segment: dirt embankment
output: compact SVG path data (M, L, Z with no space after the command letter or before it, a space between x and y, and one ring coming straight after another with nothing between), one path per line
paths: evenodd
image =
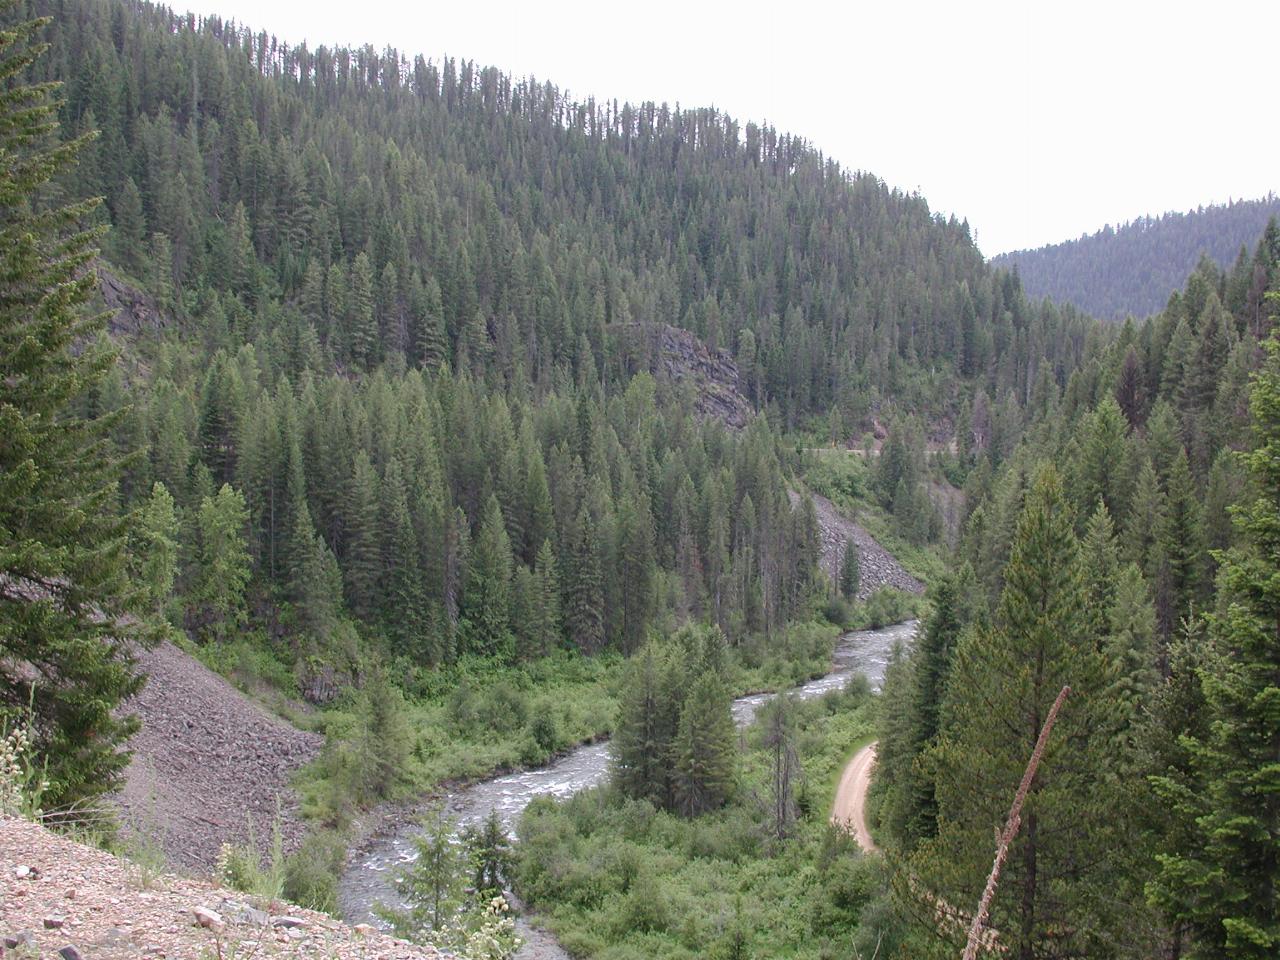
M279 902L251 905L244 895L208 883L169 875L151 875L98 849L81 845L32 823L0 818L0 955L30 956L122 960L144 957L189 960L208 957L252 957L329 958L333 960L436 960L443 955L433 948L415 946L385 935L366 925L352 928L328 916Z
M303 832L289 780L296 769L316 757L323 743L322 735L300 731L264 709L208 668L169 643L141 654L141 668L151 677L141 693L124 707L140 716L142 728L129 743L134 755L123 788L115 798L125 831L160 843L171 866L204 873L212 867L221 843L245 838L251 818L258 841L268 843L278 806L286 848L292 848Z
M822 541L822 567L833 580L837 579L846 544L851 539L856 543L859 553L861 578L857 599L865 599L877 590L886 586L917 594L924 593L924 585L904 569L901 564L860 525L842 515L827 498L811 493L814 504ZM801 494L793 490L789 492L793 504L799 502Z

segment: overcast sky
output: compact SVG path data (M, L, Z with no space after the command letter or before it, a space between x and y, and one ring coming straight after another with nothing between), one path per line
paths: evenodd
M985 255L1056 242L1139 216L1280 191L1280 125L1273 46L1280 31L1278 0L1199 2L930 2L777 0L767 4L682 2L451 2L372 0L186 0L195 13L218 13L293 42L392 45L409 55L453 56L554 82L577 98L652 100L691 107L715 104L741 121L756 120L802 135L847 167L873 172L893 186L921 192L934 210L967 218Z

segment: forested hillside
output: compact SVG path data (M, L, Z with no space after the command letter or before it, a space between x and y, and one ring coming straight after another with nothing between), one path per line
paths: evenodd
M87 1L28 7L53 16L38 74L64 82L63 124L68 131L98 131L63 184L73 196L101 194L108 266L144 288L171 323L136 334L92 404L122 413L114 433L121 448L146 451L123 475L123 503L144 508L143 552L171 541L169 570L147 570L156 603L201 643L259 629L309 698L324 701L358 672L359 632L387 639L391 653L432 665L466 653L522 659L566 643L581 651L634 648L650 626L670 616L710 616L731 632L774 629L799 609L813 579L813 512L788 508L776 429L837 410L850 435L887 400L946 415L979 377L995 395L1028 396L1039 379L1060 380L1083 356L1088 324L1078 316L1029 307L1013 279L986 269L963 224L933 217L923 201L837 167L802 140L708 111L570 102L553 87L450 59L438 64L388 51L294 47L214 19L198 22L143 3ZM701 404L660 363L661 324L678 324L735 358L746 400L769 415L738 436L694 416Z
M571 896L594 950L642 956L760 948L816 957L851 944L899 957L954 956L956 939L938 909L972 904L990 866L991 840L1051 701L1064 683L1074 690L1034 788L991 923L1019 957L1275 956L1277 855L1274 448L1280 359L1268 359L1280 285L1280 232L1273 223L1226 271L1205 258L1158 315L1111 325L1023 293L1018 273L984 263L964 223L932 215L923 199L836 164L803 139L707 110L574 101L552 85L470 63L361 48L311 48L132 0L0 0L0 428L0 731L31 730L23 767L6 759L3 801L78 810L118 784L133 723L121 706L140 684L131 644L165 633L327 740L296 784L302 812L323 827L271 875L272 889L331 910L353 815L378 803L528 764L617 730L615 783L562 816L535 804L524 827L538 849L512 869L498 823L477 841L491 858L460 917L485 925L484 893L517 876L550 912ZM819 520L807 488L857 510L939 577L923 638L896 662L879 701L860 688L799 711L779 702L747 736L735 732L729 697L822 675L860 589L860 554L845 543L835 578L822 571ZM859 860L819 806L840 758L879 723L877 802L886 865ZM794 913L822 885L794 928L728 905L727 876ZM218 868L257 885L265 851L231 846ZM653 893L662 875L718 895L714 917L681 888L671 910ZM608 832L633 830L640 849L601 867ZM415 936L451 926L418 907ZM459 851L442 825L435 849Z
M1072 304L1089 314L1104 319L1122 319L1127 315L1144 318L1164 309L1170 292L1178 287L1204 256L1221 269L1231 268L1225 298L1233 312L1257 308L1261 292L1257 261L1251 255L1269 219L1280 215L1280 197L1271 194L1264 198L1203 207L1185 213L1169 212L1156 217L1146 216L1114 227L1108 225L1094 234L1033 250L1021 250L992 257L992 263L1004 269L1016 269L1027 295Z
M1275 640L1275 456L1280 365L1273 329L1280 312L1280 237L1273 224L1247 260L1257 266L1259 298L1233 299L1235 274L1204 260L1163 312L1143 323L1125 322L1115 342L1072 377L1061 399L1035 411L1014 453L994 459L979 447L968 457L971 506L953 575L935 585L933 613L915 650L892 667L886 682L877 784L879 825L899 870L900 956L955 956L969 921L938 929L936 904L971 910L993 860L992 824L1001 823L1050 707L1064 684L1072 688L1023 811L1022 827L1004 867L990 925L1015 956L1272 957L1280 946L1280 917L1275 896L1280 810L1275 803L1276 679L1280 656Z

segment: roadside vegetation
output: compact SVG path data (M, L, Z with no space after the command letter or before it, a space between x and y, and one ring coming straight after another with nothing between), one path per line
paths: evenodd
M761 708L752 726L731 738L733 776L722 806L693 816L649 798L635 798L636 786L618 781L560 802L545 797L531 804L520 823L515 876L518 891L574 956L629 960L644 958L849 957L856 948L869 957L875 948L884 879L879 861L860 856L850 836L828 823L840 769L873 730L876 700L859 681L845 690L805 704L783 696Z

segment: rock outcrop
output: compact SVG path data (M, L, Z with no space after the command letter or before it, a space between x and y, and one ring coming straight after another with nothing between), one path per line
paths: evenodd
M702 418L718 420L734 430L745 427L754 412L744 392L737 364L728 352L710 348L692 332L666 324L646 324L632 323L615 325L612 332L623 352L636 368L649 370L656 378L681 390L690 390L695 412Z
M155 332L168 328L172 322L172 317L158 305L153 297L123 280L102 261L98 260L91 266L97 276L99 293L111 316L108 322L108 328L113 335L130 337L149 332Z

